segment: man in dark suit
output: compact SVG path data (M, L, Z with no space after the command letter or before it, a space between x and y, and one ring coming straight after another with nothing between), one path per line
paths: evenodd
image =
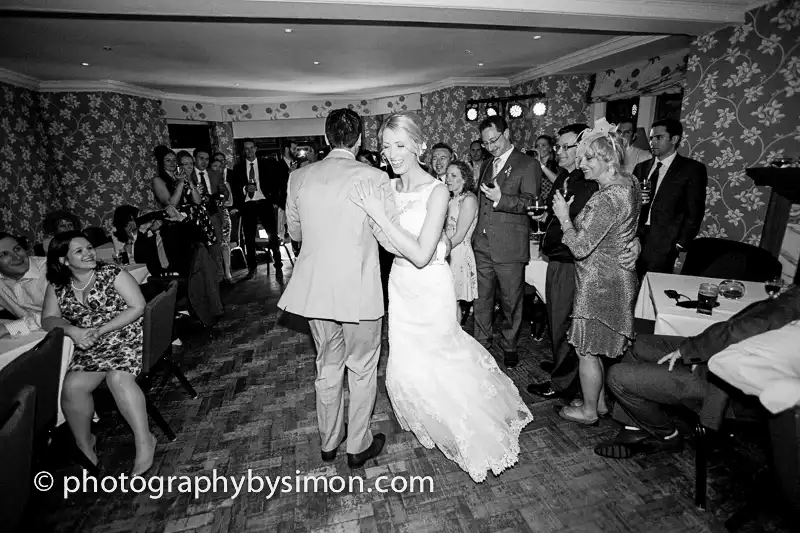
M540 192L542 173L538 162L515 149L510 139L510 132L504 118L496 115L483 120L479 126L483 146L488 150L493 158L484 162L479 188L481 193L477 223L472 239L475 256L478 282L478 297L474 303L474 338L487 348L491 346L492 339L495 286L499 285L502 311L505 319L500 346L504 353L504 363L508 368L518 364L517 345L522 319L524 288L524 269L530 258L529 230L531 222L526 212Z
M638 235L641 241L642 250L636 267L641 278L647 272L672 273L677 258L697 235L704 216L707 179L706 166L699 162L676 153L684 132L681 123L674 119L663 119L653 123L650 134L650 145L654 158L636 165L633 173L641 183L650 185L649 195L643 195L644 204L641 210Z
M216 282L222 282L224 275L224 268L222 254L222 219L218 204L225 202L229 196L227 187L222 186L222 176L218 173L208 169L210 158L210 150L203 148L196 148L193 153L195 167L191 179L199 188L203 204L206 208L212 223L216 236L216 241L210 248L210 254L217 267ZM222 194L222 200L219 199Z
M287 185L287 177L276 169L277 161L257 160L255 142L251 139L245 139L243 143L243 157L240 163L229 173L231 189L234 199L234 205L242 214L243 227L249 273L246 279L251 279L255 276L257 264L256 259L255 240L259 221L269 236L269 244L277 277L282 278L282 265L275 207L285 208Z
M764 300L752 304L724 322L716 323L698 335L688 338L657 335L639 335L634 344L619 364L613 366L608 370L607 384L617 400L613 413L613 418L624 426L614 439L599 444L594 450L598 455L614 458L628 458L640 452L647 454L662 451L681 451L684 438L663 408L668 405L682 405L700 412L701 424L712 429L718 429L722 421L728 395L715 384L706 365L711 357L732 345L759 334L778 329L800 318L800 286L794 286L777 298Z

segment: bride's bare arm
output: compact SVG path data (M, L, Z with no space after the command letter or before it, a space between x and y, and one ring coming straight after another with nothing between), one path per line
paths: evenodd
M389 242L399 253L403 257L419 268L423 267L429 263L441 239L449 198L449 194L445 186L436 186L429 196L427 203L427 214L419 238L414 238L398 227L385 211L374 213L373 219L387 237Z

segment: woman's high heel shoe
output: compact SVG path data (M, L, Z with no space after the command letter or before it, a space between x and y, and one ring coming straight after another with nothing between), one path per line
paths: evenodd
M95 477L99 477L100 473L100 469L98 464L94 464L75 444L71 453L73 461L87 471L90 475Z

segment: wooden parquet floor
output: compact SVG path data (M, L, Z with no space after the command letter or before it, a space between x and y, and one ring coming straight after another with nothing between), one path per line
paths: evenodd
M692 503L694 451L622 461L605 460L592 453L593 444L617 431L612 422L605 421L597 428L585 428L559 420L551 402L532 397L523 390L529 382L546 380L537 363L550 356L548 343L535 343L525 330L519 367L509 370L536 418L522 433L520 463L500 476L478 485L437 450L424 450L412 435L399 429L386 394L383 374L388 348L385 335L380 367L379 390L372 426L388 436L384 453L361 470L349 471L344 453L328 465L320 460L314 394L315 364L314 350L304 320L281 315L276 306L282 287L264 265L255 279L237 284L226 296L227 315L213 331L183 330L182 366L200 396L192 401L174 379L150 394L179 438L170 443L152 423L159 444L150 476L209 476L247 476L248 470L255 476L363 476L367 488L380 476L432 476L433 492L380 493L376 491L313 492L248 492L246 487L237 495L231 485L196 495L182 492L177 483L157 499L158 491L138 493L120 491L77 493L64 500L60 488L66 476L81 476L81 470L62 455L70 436L63 431L52 445L45 467L54 474L56 490L32 495L23 530L93 533L110 532L306 532L310 533L391 532L557 533L576 532L724 532L720 522L742 502L749 479L763 460L746 448L711 454L710 512L697 511ZM100 443L98 449L104 477L130 472L134 453L131 430L106 401L98 401ZM762 520L743 531L783 531L771 520ZM292 270L286 261L287 280Z

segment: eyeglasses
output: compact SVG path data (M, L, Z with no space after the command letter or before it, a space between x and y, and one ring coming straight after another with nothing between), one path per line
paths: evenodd
M578 146L577 144L567 145L560 145L558 144L554 146L554 150L557 152L562 151L566 152L568 149L573 148Z
M482 147L487 147L496 143L503 135L502 133L490 140L485 142L481 142Z

